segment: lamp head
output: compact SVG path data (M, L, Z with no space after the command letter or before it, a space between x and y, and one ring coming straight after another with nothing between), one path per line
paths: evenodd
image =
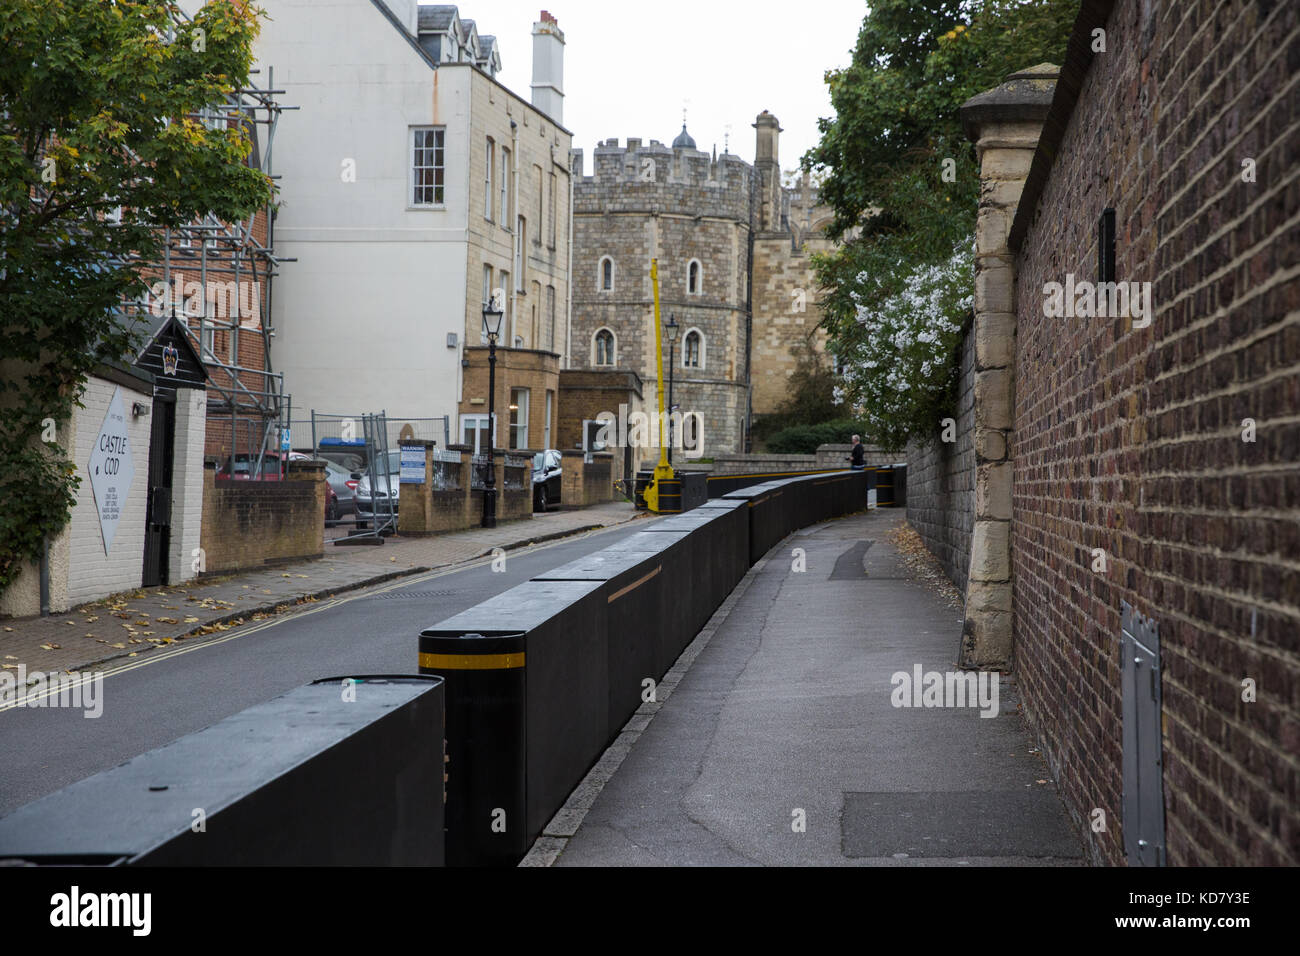
M670 314L669 322L666 324L665 328L668 334L670 342L676 343L680 329L680 325L676 323L674 314Z
M501 290L495 290L490 301L484 304L482 312L484 331L491 340L496 340L499 335L504 312L502 305L503 294Z

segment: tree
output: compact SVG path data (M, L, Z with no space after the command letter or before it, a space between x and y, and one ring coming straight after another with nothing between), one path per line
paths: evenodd
M145 291L144 270L161 256L165 228L174 228L210 213L227 220L249 215L274 195L269 177L245 163L251 144L241 121L199 120L200 111L224 104L230 91L248 84L260 11L241 0L207 3L191 21L173 0L4 0L0 16L0 218L0 502L0 592L13 580L23 561L39 555L42 540L58 533L68 520L79 478L64 450L48 440L51 424L64 427L94 367L128 357L143 331L124 322L119 305Z
M897 316L895 333L915 323L914 303L921 290L949 311L933 317L937 342L952 343L948 326L965 324L972 279L955 250L972 237L980 185L974 150L961 131L958 108L970 97L1000 83L1008 73L1044 62L1061 62L1078 4L1069 0L948 0L920 3L910 0L877 0L866 17L849 67L826 75L836 116L820 121L821 141L803 157L804 166L824 174L821 198L834 209L833 237L844 241L836 250L813 257L824 292L823 303L830 348L849 369L845 398L867 410L873 442L889 446L939 427L935 417L947 410L933 390L951 395L944 382L955 371L956 349L936 368L930 350L909 349L889 362L866 368L885 318ZM900 385L918 388L915 402L890 402L888 417L873 413L869 404Z

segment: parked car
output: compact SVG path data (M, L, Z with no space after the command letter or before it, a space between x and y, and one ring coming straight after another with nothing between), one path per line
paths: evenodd
M353 473L343 466L333 461L325 459L327 481L330 491L330 498L333 502L333 514L330 513L330 505L327 500L327 520L335 521L346 515L350 515L356 512L355 493L359 480L351 477Z
M358 475L354 498L358 527L367 526L374 517L375 503L376 499L390 499L392 512L395 516L398 512L400 468L400 450L393 450L388 453L386 463L382 459L377 462L376 477L378 487L372 492L369 474L365 471L352 473ZM380 514L386 516L388 508L385 508Z
M219 465L215 477L220 480L255 480L276 481L281 480L282 472L279 452L268 452L262 455L261 476L254 476L253 471L258 458L257 454L239 453L225 458Z
M538 453L534 456L532 477L534 504L534 511L546 512L550 505L561 503L561 480L562 476L561 453L553 448Z

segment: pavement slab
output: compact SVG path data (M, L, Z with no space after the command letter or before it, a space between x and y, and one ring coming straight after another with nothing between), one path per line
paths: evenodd
M961 608L901 554L890 538L904 522L900 512L882 509L816 526L780 544L749 573L742 594L601 789L571 836L549 830L546 852L535 857L561 866L656 865L1080 865L1082 846L1016 703L1014 683L1005 675L988 675L982 709L973 694L968 706L895 706L901 673L953 673L962 623ZM801 563L791 553L796 546L807 552Z

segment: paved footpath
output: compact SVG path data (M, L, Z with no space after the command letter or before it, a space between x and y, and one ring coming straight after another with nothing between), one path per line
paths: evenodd
M141 589L45 618L0 619L0 666L16 672L21 663L29 672L81 670L119 658L138 656L181 639L193 639L261 619L285 609L396 578L473 561L499 548L505 550L645 517L628 503L622 502L536 515L531 519L503 523L491 530L480 529L420 538L389 537L382 546L335 546L327 541L323 558L167 587Z
M536 844L526 865L1080 865L1083 850L1018 709L1011 681L999 682L999 717L982 718L977 707L894 707L895 672L953 671L961 625L959 604L941 596L932 580L905 561L904 519L896 510L879 510L802 530L757 565L661 685L659 703L645 705ZM806 571L795 570L794 547L806 551Z

